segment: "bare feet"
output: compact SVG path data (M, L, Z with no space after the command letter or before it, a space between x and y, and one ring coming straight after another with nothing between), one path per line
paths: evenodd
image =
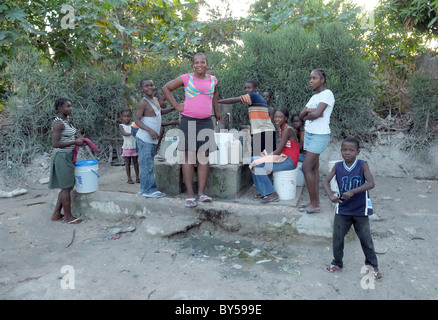
M64 218L64 216L58 212L59 213L53 213L51 217L50 218L51 221L58 221Z

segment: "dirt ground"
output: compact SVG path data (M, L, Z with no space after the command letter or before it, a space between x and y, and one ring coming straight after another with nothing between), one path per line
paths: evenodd
M357 237L345 244L344 270L331 274L323 270L332 260L331 239L308 237L287 238L284 242L268 240L263 236L250 238L206 225L169 238L152 236L140 231L141 220L137 219L115 222L86 218L79 226L49 221L52 209L47 202L57 190L50 190L40 181L35 168L28 169L25 179L13 181L3 176L2 184L5 191L25 187L26 194L10 198L0 198L0 300L52 300L106 299L111 300L355 300L379 300L438 299L438 251L438 212L437 207L438 181L404 176L383 176L376 163L374 175L376 186L370 193L376 216L370 222L383 280L378 282L372 280L363 265L364 257ZM127 185L122 168L101 164L98 169L101 176L99 187L108 190L136 193L139 185ZM332 206L321 187L322 215L332 217ZM304 188L299 204L307 203L308 195ZM47 165L39 163L39 171L47 171ZM114 175L120 176L119 183L114 183ZM372 160L369 168L374 168ZM321 178L325 175L321 169Z

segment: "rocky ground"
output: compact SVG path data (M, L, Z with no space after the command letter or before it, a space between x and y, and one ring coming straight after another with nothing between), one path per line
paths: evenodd
M299 236L285 234L274 237L264 234L248 236L207 223L169 238L153 236L141 227L145 220L128 217L120 221L109 221L87 217L83 223L74 226L48 220L52 209L49 202L57 193L47 189L47 158L35 159L33 166L23 169L25 179L12 180L2 174L2 190L9 191L25 188L26 194L0 199L0 298L6 300L19 299L38 300L60 299L209 300L342 300L379 300L438 299L437 255L438 235L438 212L436 204L438 186L436 164L418 163L398 150L394 139L391 143L372 146L362 150L360 158L368 160L377 184L371 192L376 217L370 221L383 280L379 282L373 282L363 265L364 259L359 242L353 234L345 247L344 269L331 275L323 270L331 260L331 240L325 237ZM138 186L126 184L123 167L113 167L100 162L99 171L101 178L99 188L136 194ZM333 144L321 158L321 177L325 178L327 162L339 158L339 144ZM333 215L332 206L321 188L322 211L319 215L330 220ZM306 203L308 196L305 188L298 204ZM297 208L291 207L284 215L300 214ZM159 199L165 208L169 200ZM261 210L277 210L274 205Z

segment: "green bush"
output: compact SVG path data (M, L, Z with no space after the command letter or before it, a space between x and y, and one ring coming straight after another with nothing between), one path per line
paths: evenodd
M311 32L297 25L286 26L273 33L250 32L243 35L243 45L232 47L223 54L213 53L214 61L208 61L214 69L219 81L219 90L220 98L235 97L244 94L244 83L248 80L256 80L259 84L259 92L270 91L273 97L272 104L274 108L288 107L292 113L301 111L313 93L309 85L309 74L315 68L324 68L328 74L327 87L333 91L336 101L331 120L332 135L339 138L350 135L361 136L366 136L373 123L372 112L372 100L373 88L370 75L370 64L365 57L360 41L340 24L333 23L321 25ZM233 109L233 122L237 128L242 124L249 124L247 106L240 104L236 104ZM158 71L168 75L168 70L162 67ZM187 63L186 73L191 71L191 65ZM156 73L159 79L160 74Z
M419 71L410 78L409 91L411 99L412 112L413 116L413 133L418 138L416 145L419 147L423 147L436 140L438 136L438 82L431 77L429 73Z
M130 93L130 89L122 83L118 75L111 72L104 72L91 66L87 66L77 70L65 70L62 65L50 65L46 60L42 59L40 53L33 49L22 47L17 54L15 59L8 64L7 72L11 74L12 94L5 104L6 127L0 131L2 142L0 150L0 160L5 160L11 163L30 163L35 154L52 150L51 143L51 133L52 123L56 114L54 103L57 98L65 97L71 100L73 105L73 113L71 120L81 135L90 139L98 145L101 150L111 149L112 144L121 136L118 130L118 118L121 110L127 106Z

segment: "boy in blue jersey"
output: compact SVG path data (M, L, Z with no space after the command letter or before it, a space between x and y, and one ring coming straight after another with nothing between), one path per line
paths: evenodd
M344 160L336 163L328 175L323 184L326 192L330 200L336 204L333 235L333 252L334 258L331 264L325 270L329 272L334 272L343 267L342 257L343 259L344 239L352 224L356 233L360 240L361 246L365 256L365 265L371 265L374 269L373 276L375 280L381 280L382 276L378 269L377 257L375 253L369 222L369 215L373 214L371 203L369 199L368 190L374 188L374 180L366 161L357 159L360 149L358 140L353 138L347 138L342 142L341 149L341 153ZM339 197L336 196L331 192L329 182L333 179L335 174L339 189Z

